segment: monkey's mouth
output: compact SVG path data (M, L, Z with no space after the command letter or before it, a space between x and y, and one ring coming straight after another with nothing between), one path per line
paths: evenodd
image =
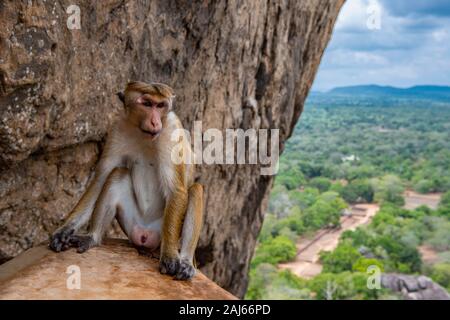
M140 130L146 135L152 138L153 139L154 139L159 136L159 135L161 131L149 131L142 129Z

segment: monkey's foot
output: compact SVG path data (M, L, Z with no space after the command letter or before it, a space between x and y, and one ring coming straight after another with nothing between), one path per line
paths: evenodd
M160 258L160 264L159 268L161 273L170 275L175 276L175 279L180 280L189 280L194 276L196 271L194 266L186 260L180 260L177 258L166 258Z
M71 239L73 235L74 231L74 229L66 227L56 231L51 237L50 241L49 246L53 251L58 252L66 250L70 248L71 244Z
M161 274L175 275L177 273L179 266L180 262L178 258L174 258L162 257L160 259L159 269Z
M94 239L91 235L75 235L71 236L70 241L71 246L76 247L78 253L82 253L93 247L97 245L96 241Z
M185 260L181 260L178 267L178 270L175 276L175 279L180 280L187 280L191 279L194 276L196 272L195 268L192 264Z

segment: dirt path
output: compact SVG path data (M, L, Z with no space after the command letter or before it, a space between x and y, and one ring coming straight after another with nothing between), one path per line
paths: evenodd
M320 251L330 251L336 248L340 237L343 232L349 230L353 230L362 225L368 224L379 209L379 206L375 204L359 204L351 207L352 215L341 217L341 229L323 229L319 231L311 238L301 238L297 245L298 254L297 255L296 260L288 263L280 264L279 268L284 269L288 269L300 277L305 278L312 278L321 272L322 268L321 264L319 262L319 255Z
M431 265L439 261L438 252L436 251L431 247L426 245L422 245L417 248L419 251L421 255L422 260L425 264L430 265Z
M409 190L404 193L404 195L405 203L404 208L411 210L423 205L427 206L432 209L436 209L438 206L442 195L441 193L421 194L415 192L410 190Z
M369 224L371 220L379 210L378 204L359 204L351 207L352 216L341 216L341 229L322 229L315 233L313 237L301 237L297 244L297 255L295 260L287 263L279 264L279 268L284 269L288 269L300 277L309 279L319 274L322 270L322 266L319 262L319 253L322 251L332 251L337 247L341 234L348 230L353 230L360 226ZM437 193L431 194L420 194L409 190L404 193L405 203L405 208L411 210L423 205L427 206L433 209L437 208L441 198L441 194ZM432 261L436 259L435 254L430 248L424 246L419 248L425 260Z

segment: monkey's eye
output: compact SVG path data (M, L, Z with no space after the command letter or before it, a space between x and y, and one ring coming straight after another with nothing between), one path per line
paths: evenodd
M163 108L167 106L167 103L163 102L159 103L157 105L158 108Z
M143 105L147 107L151 107L152 106L152 102L147 100L146 99L143 103Z

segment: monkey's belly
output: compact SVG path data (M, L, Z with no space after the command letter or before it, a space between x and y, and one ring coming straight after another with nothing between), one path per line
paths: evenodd
M149 161L145 162L142 159L141 161L137 161L132 171L132 179L134 191L136 198L137 204L142 214L140 223L145 226L151 224L162 217L164 210L165 201L158 182L159 180L154 165Z
M132 185L135 197L137 207L139 208L139 215L134 219L132 227L128 230L127 234L130 240L137 246L147 247L152 250L158 249L160 244L162 219L163 215L165 202L160 188L157 182L158 180L157 173L150 161L141 160L135 162L132 172Z

